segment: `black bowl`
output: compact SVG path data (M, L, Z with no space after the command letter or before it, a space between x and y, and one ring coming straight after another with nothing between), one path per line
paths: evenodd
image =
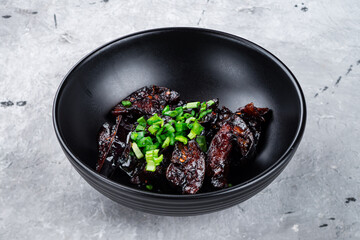
M165 28L145 31L129 35L111 42L95 50L73 67L62 82L55 97L53 109L53 120L56 134L63 150L73 166L87 182L104 195L115 201L131 208L154 214L177 216L203 214L227 208L248 199L263 189L277 177L293 156L302 138L306 119L306 109L304 97L301 88L293 75L285 65L268 51L249 41L229 34L212 30L189 28ZM193 195L175 195L154 193L137 189L127 185L111 181L100 175L94 170L97 159L97 135L101 126L107 119L109 111L123 98L139 88L152 84L167 87L179 92L184 100L205 100L218 97L221 104L233 110L250 102L254 102L256 106L268 107L273 110L272 118L259 146L256 158L240 173L243 182L226 189Z

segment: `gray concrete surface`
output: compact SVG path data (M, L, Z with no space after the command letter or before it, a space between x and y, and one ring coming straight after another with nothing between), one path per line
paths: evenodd
M302 0L268 0L258 1L202 0L170 1L140 0L130 1L118 0L46 1L0 0L0 221L0 239L227 239L360 239L360 174L359 170L360 132L360 2L355 0ZM98 46L118 37L141 30L167 26L195 26L215 29L241 36L257 43L274 53L293 71L303 88L308 103L308 118L306 131L302 142L294 158L277 180L255 197L235 207L208 215L183 218L164 217L145 214L121 206L104 197L87 184L74 170L64 156L54 134L51 117L52 101L58 86L66 72L83 56Z

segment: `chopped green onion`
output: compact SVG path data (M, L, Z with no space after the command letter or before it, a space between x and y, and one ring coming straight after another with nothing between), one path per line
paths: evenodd
M123 106L128 107L132 106L132 103L129 101L123 101L121 102Z
M147 186L146 184L146 188L151 191L153 189L153 185L148 184Z
M175 140L181 142L186 145L188 141L186 137L182 136L177 136L176 135Z
M154 151L153 149L154 157L157 157L160 150L159 149L155 149Z
M146 151L145 156L145 157L147 164L148 162L152 162L154 158L154 154L153 150L149 150L151 151Z
M153 143L151 137L147 136L149 137L145 137L141 139L138 141L137 142L138 146L141 147L145 147L147 145L152 145Z
M197 108L200 106L200 102L189 102L191 103L187 103L185 107L186 108L188 109Z
M195 121L191 130L197 135L198 135L203 131L204 127L196 121Z
M131 132L131 140L135 141L137 138L139 134L136 132Z
M188 118L185 122L187 123L185 124L190 124L191 121L195 121L197 119L195 117L192 117Z
M154 115L147 120L147 123L150 125L152 125L157 122L162 121L162 119L155 113Z
M170 142L170 137L166 137L166 138L162 145L162 148L165 148L169 146Z
M208 100L210 101L206 101L208 102L206 103L209 108L211 106L216 103L212 100Z
M200 135L202 136L198 136L196 137L196 141L198 144L200 149L204 152L208 151L207 150L207 147L206 140L205 136Z
M150 145L146 145L145 148L145 152L157 149L159 147L159 143L157 143Z
M196 134L192 129L189 134L186 136L190 139L194 139L196 136Z
M185 117L184 118L184 113L183 112L181 113L177 116L176 117L176 121L182 121Z
M211 111L213 110L209 109L205 111L200 113L200 114L198 118L200 120L201 119L209 113L213 112Z
M141 151L136 143L132 143L132 149L134 152L137 158L140 159L144 157L143 153Z
M146 123L147 123L144 117L143 116L139 118L138 117L137 121L139 124L140 125L146 127Z
M175 126L175 128L177 132L181 132L187 130L187 124L185 123L176 123Z
M174 123L175 125L176 121L172 119L172 120L169 121L168 124L173 124Z
M147 161L146 167L146 171L148 171L155 172L156 168L156 166L154 162L152 161L148 162Z
M170 124L168 123L164 125L164 128L168 131L166 132L171 132L171 133L175 132L175 130L173 126Z
M167 136L164 134L160 135L160 136L163 142L165 140Z
M176 132L175 135L176 136L186 136L186 132L184 131L180 132Z
M155 166L156 165L160 165L160 164L163 160L163 154L162 154L158 157L154 157Z
M180 107L175 108L175 111L177 111L178 115L183 113L183 107L180 106Z
M175 134L173 133L168 133L167 135L170 139L170 145L172 145L172 147L175 143Z
M193 116L189 113L185 113L184 116L185 118L189 118Z
M203 102L202 104L201 102L200 112L205 111L207 106L205 102Z
M228 187L232 187L233 186L230 182L228 185Z
M156 124L152 125L148 128L148 130L152 135L156 135L155 134L160 128L160 126L158 125L154 125Z
M192 110L191 113L192 116L195 116L195 110Z
M164 141L161 139L161 135L156 135L156 138L159 144L160 144Z
M168 105L163 109L162 113L164 116L164 113L169 111L170 109L169 105Z
M175 110L171 111L168 111L163 114L163 115L172 117L172 118L177 116L179 113Z
M137 132L138 134L136 141L137 139L137 141L141 139L145 136L145 132L143 131L139 132Z
M139 125L136 127L136 131L144 131L145 129L145 127L141 125Z
M154 123L151 125L157 125L162 127L164 125L164 121L162 118L161 120Z

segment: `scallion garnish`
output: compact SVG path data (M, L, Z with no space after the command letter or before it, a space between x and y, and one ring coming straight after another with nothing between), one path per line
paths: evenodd
M195 117L191 117L189 118L184 122L187 124L191 124L189 123L196 120L196 118Z
M134 152L136 157L139 159L143 158L144 156L137 144L134 142L131 144L132 148L133 152Z
M196 137L196 141L198 144L200 149L204 152L208 151L207 150L207 147L206 140L205 136L200 135L202 136L198 136Z
M139 147L144 147L148 145L152 145L153 143L152 139L150 138L152 137L147 136L149 137L145 137L137 141L138 148Z
M148 129L148 131L153 135L157 134L156 133L160 128L160 126L155 124L151 125Z
M166 138L163 143L162 146L162 148L165 148L169 146L170 142L170 137L166 137Z
M140 125L146 127L147 122L143 116L139 118L138 117L137 121L139 124Z
M162 121L162 119L155 113L154 115L147 120L147 123L150 125L152 125L157 122Z
M200 106L200 102L189 102L191 103L187 103L185 106L185 108L189 109L198 108Z
M172 118L177 116L179 113L175 110L171 111L168 111L163 114L163 115L172 117Z
M146 184L146 188L151 191L153 189L153 185L148 184L147 186Z
M204 127L196 121L195 121L193 125L191 130L197 135L198 135L203 131Z
M162 113L164 116L164 113L170 111L170 108L168 104L163 110Z
M155 166L156 165L160 165L160 164L163 160L163 154L162 154L158 157L154 157Z
M212 112L212 111L213 110L209 109L205 111L200 113L198 119L200 120L201 119L208 114Z
M187 130L188 128L187 129L187 124L185 123L180 123L182 122L178 123L175 124L175 128L177 132L181 132Z
M139 132L137 132L138 136L137 134L137 140L136 138L137 141L141 139L145 136L145 132L143 131Z
M196 137L196 133L192 130L190 130L190 133L186 136L190 139L194 139Z
M169 105L165 106L160 116L156 113L149 117L143 116L137 119L135 130L131 133L130 137L132 142L131 146L132 150L130 153L140 159L145 157L146 163L145 171L155 171L157 166L163 161L163 155L157 156L161 148L166 148L174 145L176 141L181 142L186 145L190 139L195 139L195 137L199 147L203 152L207 151L206 140L205 136L200 135L204 128L198 121L206 115L212 112L212 110L207 108L216 103L212 100L205 102L191 102L184 105L186 106L179 106L172 110ZM131 101L124 101L125 105L131 106Z
M138 133L136 132L132 132L131 135L131 140L136 141L137 137L138 137Z
M129 101L124 100L126 101L121 101L121 104L126 107L128 107L132 106L132 103Z
M207 105L204 101L202 104L201 102L200 112L205 111L207 106Z
M175 130L173 126L169 123L168 123L164 125L164 129L165 128L167 132L171 132L171 133L175 132Z
M136 130L137 131L144 131L145 129L145 127L141 125L137 125Z
M216 103L212 100L210 100L206 102L207 106L209 107L213 105L214 104Z
M193 116L189 113L184 113L184 115L183 116L187 119Z
M148 162L147 162L146 166L145 170L146 168L146 172L147 171L155 172L156 168L156 166L154 162L152 161Z
M150 145L146 145L145 148L145 152L152 150L154 150L158 148L159 147L159 143L157 143Z
M186 145L188 141L186 137L182 136L177 136L176 135L175 140L181 142Z

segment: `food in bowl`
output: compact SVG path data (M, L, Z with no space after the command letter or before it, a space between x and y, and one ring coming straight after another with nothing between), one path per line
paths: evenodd
M180 93L167 88L155 86L148 86L135 91L117 104L112 110L113 122L107 122L103 124L98 137L98 145L99 155L96 170L101 174L112 180L125 179L131 184L141 189L164 193L195 194L199 192L206 192L231 186L229 169L245 167L247 163L253 159L256 152L256 148L270 114L270 110L266 108L256 108L252 102L234 112L225 107L219 108L219 99L212 99L204 102L180 100Z

